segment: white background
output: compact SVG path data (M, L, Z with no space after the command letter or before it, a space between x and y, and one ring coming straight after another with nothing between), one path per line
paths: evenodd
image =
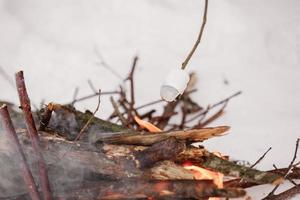
M95 86L105 91L116 89L121 81L98 63L99 59L95 53L96 47L105 59L121 76L125 77L130 68L133 56L137 54L140 58L136 73L136 86L137 106L159 98L159 88L164 76L170 69L179 67L196 39L200 27L203 11L203 0L132 0L128 1L116 0L54 0L50 1L28 0L0 0L0 65L11 79L18 70L23 69L32 102L38 105L42 100L64 103L71 101L75 86L80 87L79 96L91 93L86 79L91 79ZM202 105L216 102L238 90L242 90L243 94L230 102L225 116L212 125L228 125L232 127L229 135L206 142L205 146L212 150L217 150L229 155L233 158L253 162L269 147L274 147L258 168L263 169L272 169L273 163L280 167L286 167L291 160L296 140L299 136L300 100L300 0L221 0L223 1L211 0L209 4L207 25L202 42L188 66L188 71L196 71L199 77L198 92L193 97ZM0 99L17 102L17 93L9 83L1 75L0 80ZM111 111L108 99L103 97L99 116L106 116ZM249 189L254 199L258 199L271 188L265 187ZM76 105L81 109L88 108L94 110L97 99ZM228 80L229 84L225 85L223 80Z

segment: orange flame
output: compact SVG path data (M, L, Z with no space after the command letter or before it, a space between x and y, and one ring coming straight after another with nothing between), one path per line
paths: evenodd
M221 173L208 170L194 165L190 162L185 162L183 165L184 168L189 170L193 171L194 175L194 178L200 180L213 180L214 184L219 188L223 188L223 179L224 175ZM150 132L161 132L163 131L151 123L143 120L136 116L134 116L134 118L137 124L143 128L147 129ZM163 190L164 186L164 184L159 184L156 186L158 191L159 191ZM218 152L214 152L214 154L220 157L224 157L223 156L222 154ZM214 198L212 197L208 199L211 200L220 200L220 198ZM152 197L148 197L148 200L154 200L154 198Z
M147 129L150 132L161 132L163 131L151 123L143 120L136 116L134 116L134 118L137 124L143 128Z
M214 184L219 188L223 188L223 179L224 175L221 173L212 171L196 166L189 162L187 162L183 164L183 166L184 168L190 170L194 173L194 178L200 180L213 180ZM211 200L220 200L220 198L216 198L212 197L208 199Z

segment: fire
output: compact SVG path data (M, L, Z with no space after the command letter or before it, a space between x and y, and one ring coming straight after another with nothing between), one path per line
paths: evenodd
M223 179L224 175L221 173L208 170L194 165L190 162L187 162L183 164L183 166L184 168L190 170L194 172L194 178L200 180L213 180L214 184L217 185L218 188L223 188ZM211 200L220 200L220 198L214 198L212 197L208 199Z
M193 171L194 175L194 178L200 180L213 180L214 184L219 188L223 188L223 179L224 175L221 173L208 170L194 165L190 162L185 162L183 165L184 168L189 170ZM150 132L161 132L163 131L151 123L143 120L136 116L134 116L134 118L138 125L146 129ZM165 185L157 185L157 187L158 191L163 190L164 186ZM222 154L218 152L214 152L214 154L220 157L224 157L223 156ZM212 197L208 199L211 200L220 200L220 198L216 198ZM148 197L148 200L154 200L154 198L152 197Z
M146 129L150 132L161 132L163 131L151 123L143 120L136 116L134 116L134 118L138 125L141 126L141 127Z

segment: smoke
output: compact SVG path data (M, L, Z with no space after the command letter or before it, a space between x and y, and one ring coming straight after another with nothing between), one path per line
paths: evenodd
M64 157L65 153L69 151L72 144L64 146L59 143L49 145L45 142L41 142L43 149L47 149L43 153L44 158L48 168L48 174L53 194L58 194L62 195L70 190L80 186L85 181L87 177L91 177L91 172L85 167L75 160L70 159L66 156ZM19 165L20 160L18 155L13 151L13 144L10 143L6 137L1 124L0 129L0 199L4 198L13 197L26 194L27 192L20 170ZM39 185L38 169L37 160L31 146L31 143L27 135L24 122L21 114L10 109L11 116L27 161L34 178L37 185ZM71 128L77 127L74 120L67 121L67 124L63 124L61 127L65 126ZM54 116L52 123L53 124L60 120Z

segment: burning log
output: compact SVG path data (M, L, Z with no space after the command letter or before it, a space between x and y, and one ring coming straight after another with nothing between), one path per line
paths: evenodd
M93 183L89 186L87 186L83 189L80 189L62 196L57 197L64 198L87 199L132 199L146 199L150 197L157 199L171 198L194 199L204 198L211 197L220 197L233 198L240 197L245 195L245 191L240 189L231 189L233 188L220 189L216 188L212 181L204 180L183 180L147 181L139 180L133 179L135 180L122 180L118 182L114 181L104 181Z
M169 180L171 188L184 187L180 190L176 189L175 195L178 197L188 191L192 190L191 197L197 197L205 195L210 196L212 195L230 197L244 195L243 191L235 189L225 189L221 190L217 189L212 189L212 185L208 182L201 182L203 191L194 190L188 188L198 187L197 181L193 183L195 181L191 172L172 162L168 161L158 163L153 167L148 170L142 171L134 165L128 166L135 163L127 160L111 160L104 154L99 152L85 144L77 145L72 142L67 141L54 137L46 136L44 132L41 136L41 145L45 159L49 169L49 174L50 180L54 194L60 194L58 185L63 185L67 183L63 182L58 182L63 178L68 179L67 174L73 174L73 176L80 176L83 169L85 174L100 174L104 180L100 182L95 190L99 195L108 190L111 186L116 187L116 191L126 191L131 188L138 188L132 191L131 198L140 198L139 196L135 196L143 189L137 186L141 183L144 183L144 190L151 191L147 188L152 188L154 180ZM23 133L19 134L22 145L27 155L32 151L30 145L28 145L28 137ZM139 178L133 182L139 183L136 185L128 188L123 179L129 178L134 177ZM83 195L82 200L88 194L87 190L76 190L76 193L69 192L77 196ZM70 145L75 145L76 147L69 152L60 152L60 148L64 147ZM147 196L159 195L161 191L153 192L145 195ZM61 153L65 155L63 160L57 160L57 156L60 157ZM78 181L72 181L72 185L80 184L82 180ZM169 194L165 197L173 197L173 195ZM94 190L93 188L89 188L88 191ZM123 183L120 186L120 180ZM166 196L157 196L162 198ZM190 181L185 180L190 178ZM0 152L0 159L1 157L1 150ZM113 179L120 179L119 181ZM123 192L122 194L128 194ZM120 199L122 196L118 196Z
M225 160L219 157L212 154L208 156L204 157L204 161L202 164L202 166L222 173L226 175L237 177L240 177L251 182L262 184L271 183L276 185L280 184L283 180L283 177L279 175L272 173L268 172L264 172L251 168L239 165L236 164L227 160Z
M246 188L258 185L260 184L248 181L242 181L242 180L238 178L239 179L235 179L224 182L224 185L228 187L237 187ZM300 179L300 168L293 168L289 174L288 174L287 178L288 180L295 179ZM277 169L266 171L268 172L280 175L280 176L284 176L287 170L287 168L279 168L281 169Z
M243 190L226 188L223 189L223 175L234 176L241 178L248 183L257 184L271 183L276 184L282 181L281 175L261 171L242 166L215 156L202 147L193 147L189 144L196 142L200 142L216 136L222 136L230 127L224 126L209 128L205 128L190 130L182 130L152 133L133 130L97 118L89 111L83 113L70 106L66 106L50 103L40 115L40 147L48 169L53 196L61 198L82 199L96 198L101 199L122 199L126 198L143 199L154 197L158 199L189 199L212 197L237 197L245 194ZM36 151L29 145L30 141L25 131L21 131L18 136L22 147L29 158L29 164L35 175L38 170L32 165L34 161L29 155ZM201 169L197 173L206 171L209 176L198 176L192 169ZM75 140L82 132L86 133L80 141ZM0 145L0 160L2 151L6 151L5 146ZM87 186L86 182L94 181L95 186ZM156 185L164 185L157 190L153 189ZM65 191L61 191L60 185L65 185ZM188 167L183 164L188 162L192 165ZM212 181L203 181L206 179L213 180L214 184L210 185ZM135 126L131 120L130 128ZM22 187L20 193L25 191ZM70 176L76 178L70 180Z
M127 145L123 145L107 144L105 143L98 146L98 147L102 149L100 150L110 157L116 158L123 157L128 157L129 155L133 155L137 153L135 152L140 152L145 150L149 147L145 146ZM188 161L198 164L203 162L203 161L202 157L209 154L209 153L205 148L201 147L198 148L190 146L186 146L188 147L185 147L183 151L182 151L172 158L170 159L178 163L182 163Z
M148 156L151 160L157 146L155 145L149 148L145 147L119 145L119 150L122 149L126 151L118 151L116 147L117 145L104 144L102 148L98 149L84 142L76 143L41 132L40 138L42 147L47 163L53 165L58 165L66 162L73 163L89 170L95 173L114 176L115 178L130 177L130 176L139 177L143 176L138 163L149 163L146 158ZM237 176L259 183L272 183L281 177L281 176L275 174L263 172L238 165L232 162L224 160L208 153L205 149L189 148L183 150L180 148L178 149L183 151L174 158L170 159L168 155L165 160L175 160L176 162L181 163L189 159L194 155L201 156L196 164L217 171L219 171L225 174ZM31 149L28 145L29 140L24 132L19 132L20 141L26 153L30 153ZM174 164L173 166L168 166L167 168L172 171L171 168L183 170L185 174L186 171ZM176 178L177 174L173 174L166 178L171 179ZM166 167L165 162L161 163L161 167ZM163 141L169 143L175 142L173 138L171 141ZM162 147L158 151L163 151L164 146L159 145ZM155 170L151 169L152 175L155 174ZM169 146L168 148L173 147L177 147L176 146ZM163 160L163 157L158 160L155 161ZM153 169L158 169L156 165ZM223 165L227 167L222 168ZM133 155L139 155L136 157Z
M179 154L185 149L185 143L181 142L172 137L169 138L163 141L156 143L150 147L142 151L136 152L135 154L135 158L139 161L138 165L142 168L148 167L153 165L154 164L159 161L167 160L171 160Z
M44 132L40 132L40 140L45 160L50 170L50 176L53 180L59 178L59 174L52 172L53 167L60 168L67 164L68 166L68 171L74 171L76 174L76 170L83 169L87 172L108 176L115 179L135 177L143 177L146 179L153 177L157 177L160 172L155 170L156 168L143 171L140 168L140 163L148 163L146 164L157 162L164 159L163 157L155 157L151 156L156 153L153 149L158 149L154 144L152 151L150 146L146 152L141 151L139 156L136 159L134 156L135 152L128 153L126 156L112 157L109 153L101 152L102 149L98 149L89 145L88 143L82 142L76 142L66 141L65 139L50 135ZM192 175L182 167L171 162L169 162L174 164L167 164L163 162L161 163L157 163L156 166L167 168L171 172L164 178L171 179L178 179L178 174L176 173L186 174L185 178L189 176L192 180ZM26 155L31 155L32 149L29 144L29 140L24 131L18 132L20 142L24 150ZM3 152L7 150L5 145L0 145L0 159ZM149 158L151 162L144 158L140 157L140 155L144 155ZM171 155L164 158L169 160L170 156L174 156L174 154L169 154ZM176 146L170 146L171 148ZM162 151L160 148L158 151ZM171 171L177 171L174 173ZM165 141L166 143L171 142ZM160 154L164 156L166 155ZM155 159L159 158L159 160Z

